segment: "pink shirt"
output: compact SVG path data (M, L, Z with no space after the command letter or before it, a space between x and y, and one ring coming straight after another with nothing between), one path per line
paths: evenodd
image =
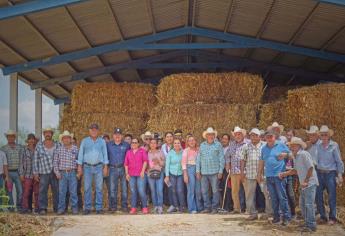
M131 176L140 176L143 166L146 161L146 163L148 162L148 158L146 150L142 148L140 148L136 151L135 155L132 149L128 150L126 154L125 159L124 165L128 167L128 174Z
M187 169L187 165L196 165L196 159L198 154L198 150L193 150L189 148L185 148L182 155L182 160L181 162L183 171Z
M161 171L164 165L164 160L165 160L163 152L159 150L159 151L154 152L150 151L148 153L148 161L149 169L153 169ZM158 163L155 163L154 164L154 160L157 160ZM158 164L162 161L163 161L162 165Z

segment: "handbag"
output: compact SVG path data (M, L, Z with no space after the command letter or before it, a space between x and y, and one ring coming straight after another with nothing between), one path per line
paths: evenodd
M155 179L160 179L161 175L161 171L160 170L152 169L150 171L149 169L148 175L150 178Z

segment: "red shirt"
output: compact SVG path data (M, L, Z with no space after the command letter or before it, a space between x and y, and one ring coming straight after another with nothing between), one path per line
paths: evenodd
M125 159L124 165L128 167L128 174L131 176L140 176L143 166L146 161L147 164L148 160L148 155L145 149L141 148L139 148L136 152L135 154L132 149L128 150L126 154Z

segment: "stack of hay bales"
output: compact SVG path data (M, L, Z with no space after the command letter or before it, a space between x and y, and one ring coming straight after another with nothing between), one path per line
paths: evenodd
M156 104L155 91L155 87L147 84L131 83L86 83L78 85L73 89L71 107L65 108L65 112L63 120L61 124L63 128L69 128L75 135L78 140L88 135L88 128L91 123L99 123L101 133L112 133L114 127L118 127L122 128L124 132L132 134L136 136L140 135L145 130L148 118L149 111L154 108Z
M191 132L201 141L202 131L211 126L218 130L219 133L229 132L237 125L249 129L256 126L256 119L258 106L262 98L263 82L260 76L244 73L234 73L188 73L176 74L165 77L158 86L157 93L159 104L150 114L150 118L148 124L148 129L152 131L161 133L178 129L182 129L185 133Z
M258 125L259 128L262 129L266 130L268 126L270 126L273 122L277 121L281 124L286 125L287 121L286 104L286 100L280 100L278 101L272 102L260 105L260 117Z

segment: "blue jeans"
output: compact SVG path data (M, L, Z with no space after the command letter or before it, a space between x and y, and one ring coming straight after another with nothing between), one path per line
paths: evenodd
M293 217L295 214L296 202L295 197L294 186L295 176L288 176L287 179L286 192L287 190L288 203L290 208L291 214Z
M149 177L148 176L148 180L151 192L152 201L154 206L157 207L162 207L163 205L163 181L164 175L163 171L162 171L159 179L153 179Z
M147 208L147 204L146 185L146 175L143 179L139 176L131 176L129 181L131 193L131 208L136 208L137 206L137 200L138 192L140 197L142 204L142 208Z
M58 194L59 186L58 181L54 173L53 172L49 174L41 174L39 175L40 179L39 184L39 193L38 197L39 201L39 209L42 210L47 210L48 206L48 194L49 184L51 187L53 198L53 208L54 212L57 212L58 208Z
M117 168L110 166L109 177L110 191L110 195L109 208L115 210L117 207L118 186L119 181L121 185L121 206L124 210L128 208L127 199L127 184L126 180L124 167Z
M184 189L183 176L181 175L178 176L169 174L171 175L169 177L171 185L171 193L172 205L177 208L184 208L186 205L185 200Z
M317 188L317 208L320 214L321 219L326 220L328 219L326 215L324 203L323 194L323 193L326 188L328 195L328 203L330 210L329 215L329 219L335 221L336 219L336 171L331 171L328 173L321 173L318 169L317 173L319 182L319 186Z
M286 184L287 180L286 178L282 179L278 177L267 177L267 185L269 193L271 198L274 217L275 220L279 220L280 218L279 210L281 210L283 217L284 220L290 220L291 218L288 203L286 191Z
M13 183L15 186L17 195L16 202L16 207L19 209L21 209L22 197L22 185L18 171L9 171L9 181ZM13 197L13 193L11 192L8 193L10 199L9 200L9 205L14 205Z
M300 193L301 202L300 200L301 205L300 207L303 215L306 227L310 228L311 229L315 229L316 227L316 221L314 204L315 200L317 185L313 185L309 187L304 189L301 189L301 195Z
M218 189L218 174L213 174L215 175L202 175L201 182L201 189L203 197L204 205L204 209L206 209L210 210L211 208L213 209L217 209L219 206L219 199L220 197ZM212 206L211 203L209 193L209 184L211 185L212 195Z
M78 202L77 187L78 183L76 173L76 171L69 172L65 172L61 171L60 170L61 178L59 181L59 197L58 212L64 212L66 208L66 198L67 190L69 191L69 195L72 209L74 211L78 210Z
M102 210L103 208L103 165L101 164L96 166L92 166L84 165L83 170L84 168L84 209L87 210L91 210L92 206L92 182L94 178L95 184L96 196L95 205L95 209L98 210Z
M196 177L196 165L187 165L188 182L187 187L187 200L188 208L189 212L196 211L202 211L203 209L202 199L201 186L201 182Z

